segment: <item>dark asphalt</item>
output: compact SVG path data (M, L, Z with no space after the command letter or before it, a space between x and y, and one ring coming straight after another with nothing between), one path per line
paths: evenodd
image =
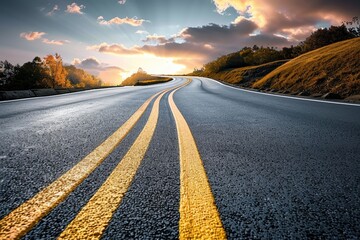
M360 233L360 107L307 101L257 94L230 88L210 80L194 78L192 83L175 93L174 100L190 126L203 161L221 217L229 239L249 238L254 239L359 239ZM55 180L82 159L127 120L145 100L158 91L180 84L184 79L179 78L169 83L143 87L128 87L99 90L63 95L0 103L0 214L1 218ZM152 141L134 180L103 236L104 239L174 239L178 238L179 204L179 164L178 147L175 123L168 105L166 93L160 104L159 121ZM97 190L125 154L143 127L150 112L149 108L135 127L114 152L67 198L26 235L24 239L55 239Z

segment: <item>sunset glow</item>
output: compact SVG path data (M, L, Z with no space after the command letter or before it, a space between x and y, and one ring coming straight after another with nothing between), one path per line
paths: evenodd
M158 0L150 1L124 1L110 0L105 2L89 1L64 1L60 2L43 0L35 1L16 0L3 5L1 9L1 29L8 34L1 36L0 55L2 61L6 59L15 64L32 60L36 56L43 57L48 54L60 53L66 64L70 64L76 59L81 59L78 66L102 78L106 82L120 82L140 67L150 73L187 73L209 61L226 53L238 50L245 46L258 45L280 47L294 45L301 41L320 25L329 26L349 19L357 14L351 0L344 1L340 4L336 1L317 0L300 5L295 0L289 1L218 0L206 1L165 1ZM97 65L86 66L86 59L97 58ZM10 26L5 26L5 22L9 22ZM13 19L11 22L4 20ZM323 4L323 8L317 7Z

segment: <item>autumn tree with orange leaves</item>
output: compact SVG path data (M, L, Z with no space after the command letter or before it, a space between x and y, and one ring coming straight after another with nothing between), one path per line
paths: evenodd
M81 69L79 69L72 65L70 66L64 66L62 58L58 53L54 55L47 55L42 59L39 57L35 57L32 62L27 62L21 66L19 65L14 66L7 61L0 61L0 90L23 90L35 88L93 88L102 86L102 81L98 78Z
M55 56L51 55L47 55L44 59L44 69L48 77L43 79L46 86L48 86L52 88L67 88L71 87L71 83L70 82L67 78L68 73L67 72L63 65L62 59L60 55L56 53Z

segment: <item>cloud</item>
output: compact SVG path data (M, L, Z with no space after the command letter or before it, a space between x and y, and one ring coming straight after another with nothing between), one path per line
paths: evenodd
M211 24L199 27L190 27L183 30L178 36L189 42L205 43L210 44L226 44L235 45L233 44L239 45L239 41L241 41L245 38L249 37L249 35L259 28L253 21L244 20L234 24L230 24L229 26L223 25Z
M20 34L20 37L25 39L29 41L32 41L42 39L42 42L46 44L53 45L63 45L71 42L67 40L50 40L46 38L43 38L43 35L47 34L44 32L25 32Z
M125 55L140 54L142 53L138 51L136 46L132 47L133 48L128 48L121 44L108 44L104 42L98 45L95 45L87 47L88 50L96 50L100 52L114 54L121 55Z
M355 16L360 12L360 4L355 5L353 0L342 0L340 5L338 0L321 0L303 1L300 5L298 0L288 0L286 1L278 0L213 0L217 10L220 13L224 13L228 8L232 8L236 10L238 15L234 22L235 23L239 22L244 19L252 21L261 29L261 31L270 34L280 34L293 39L301 39L310 34L313 29L320 23L335 24L339 24L343 21L350 19Z
M118 3L122 5L126 3L126 0L118 0Z
M81 68L99 68L101 65L100 61L98 60L94 57L91 57L81 60L77 58L74 59L72 63L74 65Z
M104 85L108 85L112 86L115 85L119 85L122 81L123 80L122 76L123 74L128 72L123 69L119 67L115 66L109 66L109 65L105 63L101 63L99 60L94 57L91 57L81 60L79 58L75 58L72 62L73 65L86 71L98 77L102 80Z
M227 53L238 51L246 46L252 47L253 45L275 47L281 48L286 46L295 45L304 39L319 26L334 24L338 24L357 15L360 11L360 5L354 5L354 0L342 0L341 4L336 0L321 0L303 1L300 5L298 0L212 0L219 14L228 14L227 10L231 8L235 9L236 13L231 24L225 25L211 24L195 27L187 27L171 38L167 38L162 35L150 34L146 31L140 30L135 33L140 34L147 34L143 41L145 45L128 47L116 43L112 44L102 43L88 48L104 53L121 55L143 55L147 57L151 55L162 58L166 58L176 64L184 65L188 71ZM105 21L103 17L99 17L98 22L105 25L116 24L122 24L121 19Z
M65 12L73 14L84 14L84 12L82 12L82 9L86 8L85 7L84 5L80 5L80 7L78 4L74 3L70 4L72 5L67 5L67 8Z
M137 26L141 26L144 22L147 22L147 20L141 19L135 18L137 17L131 18L127 17L123 18L115 17L107 21L108 20L105 20L103 16L99 16L97 20L100 25L117 25L126 24L137 27Z
M31 41L39 39L44 35L47 33L44 32L24 32L20 34L20 37L25 39L29 41Z
M143 40L143 42L159 44L166 44L164 43L174 42L174 38L169 38L168 40L165 36L154 34L152 35L148 35L147 34L146 39Z
M148 34L150 33L144 30L138 30L134 33L139 34Z
M43 40L43 44L44 43L52 45L61 45L66 44L71 42L67 40L51 40L44 38Z
M183 29L180 33L168 39L164 36L158 35L148 35L144 41L146 44L142 46L135 46L128 48L120 44L110 44L104 43L88 47L88 49L96 50L100 52L119 55L140 55L145 54L159 57L172 59L173 63L177 64L181 64L185 66L185 71L189 72L195 67L200 67L204 64L224 54L237 51L246 46L251 46L255 45L262 46L270 46L279 47L288 46L296 43L281 36L265 33L257 33L258 27L255 23L249 20L243 19L240 22L228 25L221 25L213 24L197 27L191 27Z
M55 12L60 10L58 6L59 5L54 5L53 9L45 15L50 16L52 16Z

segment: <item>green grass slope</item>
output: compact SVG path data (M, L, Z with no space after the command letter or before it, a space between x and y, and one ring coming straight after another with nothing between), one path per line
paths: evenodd
M255 82L251 87L258 88L269 88L279 90L286 90L292 92L308 91L311 94L319 93L324 94L329 92L338 94L343 97L360 94L360 38L356 38L349 40L343 41L326 46L304 54L288 62L271 72L261 79Z

